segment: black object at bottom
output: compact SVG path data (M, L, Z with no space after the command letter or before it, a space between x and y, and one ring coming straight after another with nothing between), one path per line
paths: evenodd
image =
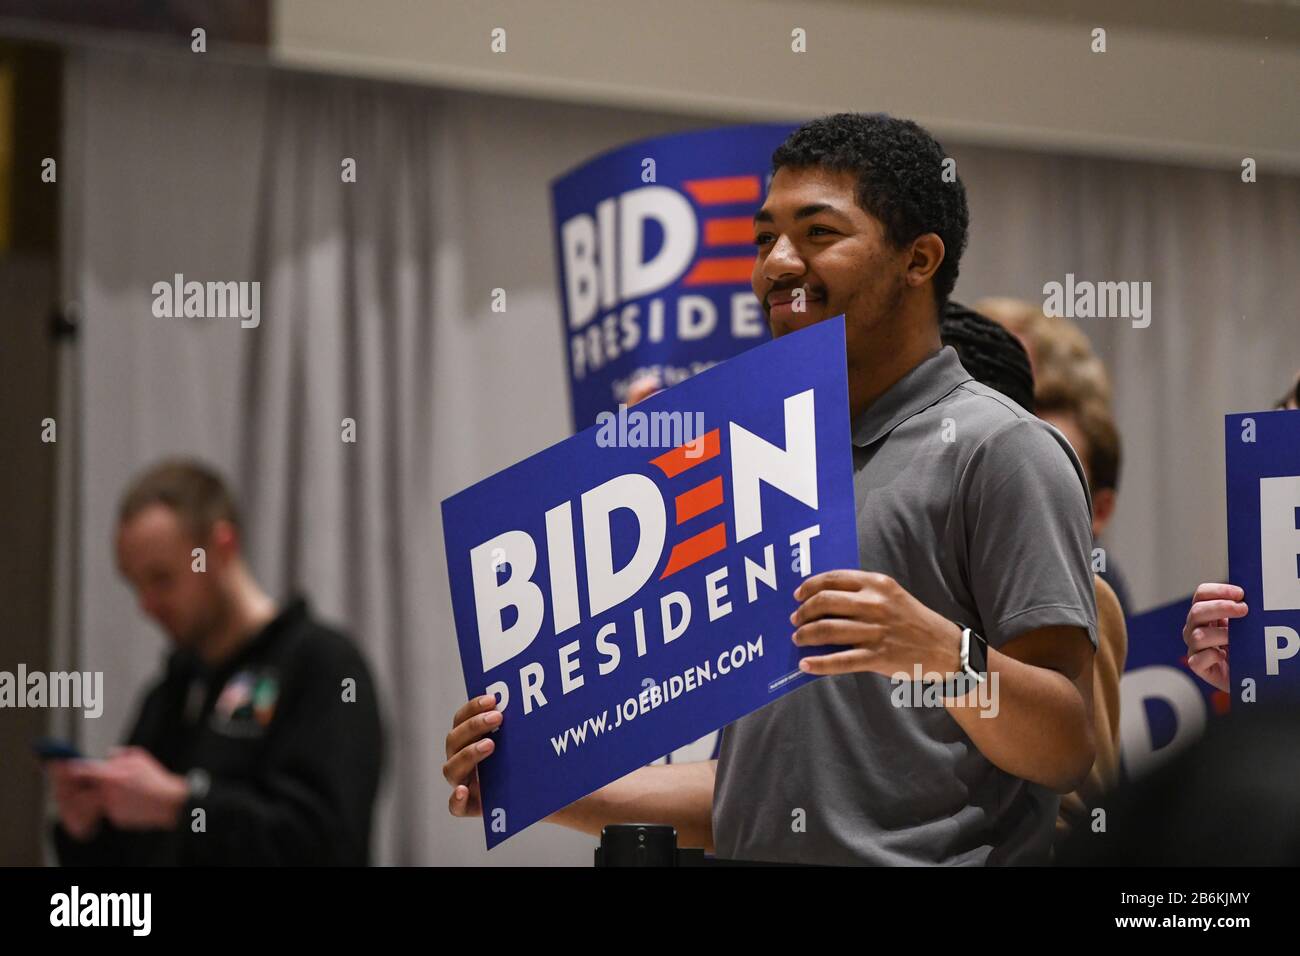
M679 854L694 854L703 857L703 850L678 850L676 829L672 826L661 824L617 824L605 826L602 830L600 844L595 851L595 867L672 867L684 865L679 859Z
M670 825L656 824L618 824L604 826L600 845L594 850L594 865L599 868L615 867L796 867L800 864L767 863L735 860L722 860L705 854L704 850L697 848L678 848L675 828Z

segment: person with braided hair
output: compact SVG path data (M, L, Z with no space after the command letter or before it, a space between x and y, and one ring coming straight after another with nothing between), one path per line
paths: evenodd
M942 344L954 347L961 363L975 380L999 391L1029 412L1035 411L1035 380L1028 353L1021 343L1013 334L991 319L968 307L951 300L945 308L940 327Z

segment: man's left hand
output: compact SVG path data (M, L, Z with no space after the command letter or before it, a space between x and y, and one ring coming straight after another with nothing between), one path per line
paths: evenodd
M805 658L799 664L805 672L818 675L873 672L889 676L902 672L912 677L914 667L919 663L923 674L935 673L945 678L960 671L961 627L925 606L889 575L847 569L825 572L808 578L794 592L801 603L790 619L796 628L792 640L799 646L845 645L849 649Z

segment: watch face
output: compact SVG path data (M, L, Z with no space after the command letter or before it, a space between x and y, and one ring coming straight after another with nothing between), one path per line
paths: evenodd
M969 649L969 665L971 669L981 674L987 672L987 641L972 630L970 634Z

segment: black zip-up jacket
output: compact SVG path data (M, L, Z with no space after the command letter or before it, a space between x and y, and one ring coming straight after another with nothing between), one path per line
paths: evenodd
M81 843L56 824L54 837L59 859L65 865L366 865L369 861L369 833L382 760L382 729L373 683L362 656L348 638L316 621L300 598L284 608L270 624L219 667L207 671L194 655L179 650L170 656L163 679L148 693L127 744L143 747L174 773L207 779L206 795L200 781L180 814L178 828L168 831L126 831L103 821L95 837Z

